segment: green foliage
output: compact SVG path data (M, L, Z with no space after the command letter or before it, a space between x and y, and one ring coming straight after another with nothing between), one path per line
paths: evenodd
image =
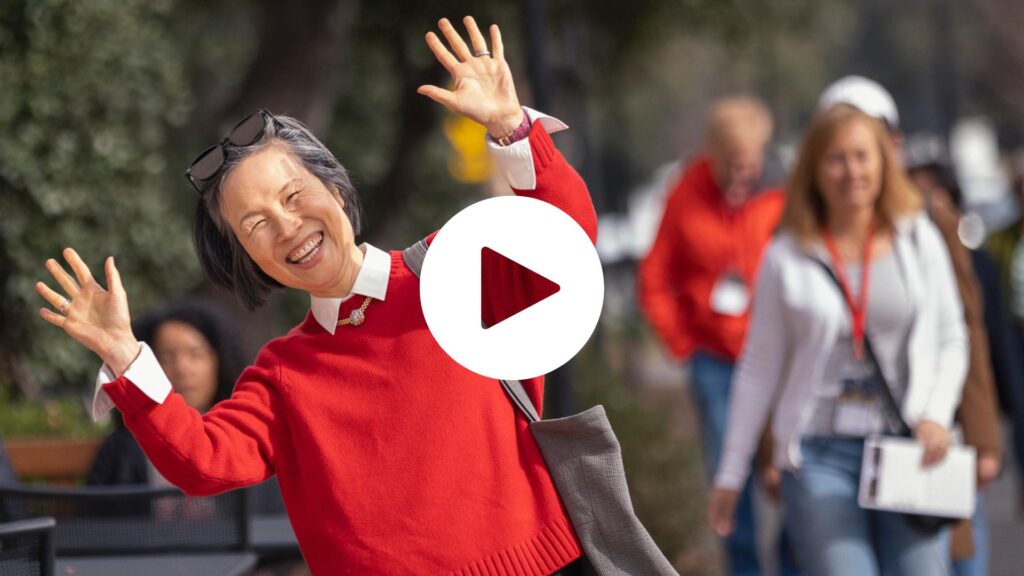
M13 402L0 392L0 438L32 438L53 437L83 439L104 436L109 430L109 425L99 425L92 423L83 404L79 399L67 396L54 400L43 402L37 402L22 400Z
M2 294L3 304L20 324L17 340L1 343L21 350L18 374L66 389L91 387L97 358L33 314L43 303L32 287L37 280L51 280L42 266L46 258L57 257L64 246L74 246L100 279L104 256L115 255L134 309L139 309L158 297L196 283L199 269L191 252L187 218L174 204L196 201L180 183L176 167L165 162L172 127L182 124L190 110L191 97L179 48L168 33L173 2L166 0L9 0L0 4L0 74L5 88L0 93L0 193L0 246L11 266ZM0 386L11 384L12 375L0 375ZM21 381L23 390L36 388Z

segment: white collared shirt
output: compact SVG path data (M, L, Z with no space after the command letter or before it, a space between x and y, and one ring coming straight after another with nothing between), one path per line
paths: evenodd
M311 312L318 323L328 332L333 335L337 326L338 315L341 304L355 295L368 296L381 301L385 300L391 268L391 258L389 254L365 242L360 247L364 253L364 259L349 295L342 297L319 297L311 294Z
M380 300L385 299L391 267L391 258L388 253L364 242L364 261L358 273L350 295L339 298L322 298L311 295L311 311L318 324L331 334L335 333L338 313L342 302L355 295L371 296ZM507 146L501 146L487 135L487 144L498 173L502 175L513 188L520 190L532 190L536 188L536 175L529 139L525 138ZM139 355L123 374L148 397L161 405L172 390L171 384L147 343L140 342L141 350ZM97 377L91 414L94 421L98 421L107 415L115 405L101 386L116 379L111 369L104 363ZM549 134L568 129L567 125L557 119L527 107L522 108L532 123L539 122Z

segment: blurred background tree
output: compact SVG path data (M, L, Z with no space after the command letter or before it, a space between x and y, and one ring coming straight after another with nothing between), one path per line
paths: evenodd
M197 266L190 247L187 218L172 206L185 196L170 193L178 182L168 161L172 127L183 125L194 105L180 48L167 29L174 4L166 1L104 0L84 3L60 0L0 2L0 134L0 211L3 215L0 244L0 387L14 386L27 397L39 397L43 390L79 391L89 385L96 362L82 347L59 335L35 314L41 303L32 286L45 272L41 264L67 246L76 246L97 273L104 255L115 254L136 308L189 287L197 280Z

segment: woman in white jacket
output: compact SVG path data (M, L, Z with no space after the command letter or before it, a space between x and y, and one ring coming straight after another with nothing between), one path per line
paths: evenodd
M949 257L936 229L921 212L920 202L904 176L882 122L850 106L839 105L819 113L807 131L787 192L787 206L779 232L762 260L750 329L736 374L723 453L709 505L709 519L719 535L731 532L733 512L761 431L771 410L775 465L783 469L782 492L800 566L808 575L945 575L948 561L936 535L916 529L900 514L859 509L856 498L865 436L897 432L899 418L887 406L879 386L888 386L906 422L923 446L925 467L943 460L950 441L949 431L967 369L966 330ZM865 352L864 334L869 335L878 369ZM843 289L830 276L823 264L834 271Z

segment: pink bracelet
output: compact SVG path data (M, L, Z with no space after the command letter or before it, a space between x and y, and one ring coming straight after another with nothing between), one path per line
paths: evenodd
M504 136L495 140L501 146L508 146L528 136L531 126L531 122L528 115L523 110L523 120L516 129Z

